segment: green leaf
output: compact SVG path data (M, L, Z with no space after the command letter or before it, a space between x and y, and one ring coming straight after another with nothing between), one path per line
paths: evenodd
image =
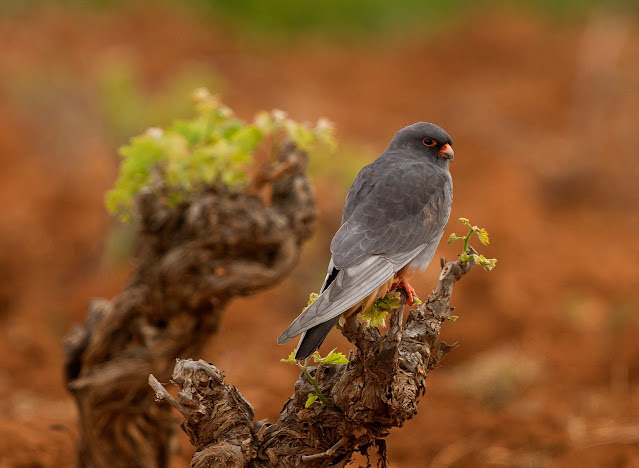
M295 358L295 350L293 350L286 359L281 359L280 361L283 363L295 364L296 366L298 363L298 362Z
M464 238L457 237L455 233L452 233L449 238L447 242L449 244L450 244L458 240L462 239Z
M318 396L312 393L309 393L305 404L305 408L309 408L318 398Z
M172 126L167 130L173 133L178 134L185 138L189 145L193 146L205 139L208 128L208 122L202 119L198 119L194 121L179 120L174 122Z
M400 305L400 293L396 291L392 292L389 292L382 298L375 299L369 308L359 313L359 317L367 323L367 326L379 328L381 326L385 325L385 320L389 312L397 309Z
M346 356L342 353L335 353L333 348L326 357L322 358L320 362L324 364L346 364L349 362Z
M469 219L465 218L459 218L459 221L463 224L470 228L472 228L471 223L470 225Z
M374 327L378 328L385 325L385 319L389 312L388 310L384 310L384 307L379 305L374 302L368 309L359 313L359 317L366 322L368 327ZM376 299L377 301L381 299Z
M233 144L237 147L239 153L252 153L259 145L261 143L264 136L264 132L256 126L249 125L237 130L230 139Z
M488 245L489 243L489 239L488 232L483 228L482 228L477 231L476 232L480 240L480 242L484 245Z
M329 352L327 356L322 357L318 351L313 352L312 357L315 363L326 364L345 364L349 362L345 355L341 353L335 353L336 348L335 348Z
M284 123L284 128L289 138L293 140L298 147L304 150L308 150L312 145L315 141L315 136L312 131L305 126L297 123L287 119Z
M496 265L497 261L497 259L493 258L489 259L485 257L482 255L475 255L475 261L483 268L487 271L491 271Z

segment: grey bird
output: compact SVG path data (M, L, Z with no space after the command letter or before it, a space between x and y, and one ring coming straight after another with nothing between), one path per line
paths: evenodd
M454 155L451 137L441 128L431 123L419 122L402 129L395 135L387 149L373 162L361 170L348 191L341 226L333 238L330 247L332 255L325 280L317 299L304 310L278 338L278 343L282 344L302 333L295 356L299 360L307 358L321 345L342 314L349 315L361 308L366 311L375 298L384 296L388 290L402 288L407 292L409 304L413 303L414 289L408 284L407 275L412 271L425 269L431 261L448 220L452 203L452 180L448 166Z

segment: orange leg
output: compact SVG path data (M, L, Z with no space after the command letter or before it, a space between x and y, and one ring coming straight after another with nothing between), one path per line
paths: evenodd
M416 291L408 282L407 278L403 276L399 278L399 282L393 284L391 289L404 289L408 297L407 301L409 305L413 305L414 301L414 297L417 297Z

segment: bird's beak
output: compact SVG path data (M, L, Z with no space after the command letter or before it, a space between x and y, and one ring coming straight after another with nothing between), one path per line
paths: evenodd
M441 149L439 152L440 157L451 160L454 158L454 152L450 144L445 144Z

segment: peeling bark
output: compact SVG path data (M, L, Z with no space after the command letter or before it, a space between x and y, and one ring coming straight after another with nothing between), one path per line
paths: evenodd
M290 272L297 261L301 243L311 235L315 216L315 206L310 185L305 175L306 154L287 143L281 149L278 161L265 165L256 175L252 186L245 192L237 192L220 185L208 188L189 202L170 207L166 202L167 188L157 181L138 196L137 204L141 219L135 269L124 290L111 301L102 299L90 301L86 324L75 326L65 338L65 380L77 402L80 418L80 465L90 467L163 467L168 466L170 441L175 429L175 422L168 406L156 405L148 389L147 376L152 373L164 381L169 380L177 356L200 354L203 345L217 329L222 311L231 299L275 284ZM198 436L208 443L201 456L237 460L246 455L243 448L210 444L220 435L213 429ZM243 398L226 393L222 398L241 405ZM184 394L179 398L191 414L194 408ZM244 415L247 421L253 418L251 410Z
M388 329L384 334L379 329L363 326L354 314L346 320L343 333L358 349L350 355L347 365L323 365L318 376L317 367L309 369L330 405L315 403L308 408L304 407L309 393L314 391L311 384L302 373L295 384L294 393L285 404L277 423L271 424L265 421L253 422L253 409L236 388L223 381L223 373L213 365L204 361L180 360L175 367L171 381L182 388L177 400L166 397L167 391L151 376L150 381L159 400L165 400L178 409L184 417L182 427L196 448L191 467L231 466L236 467L343 467L350 463L355 452L377 456L379 466L388 467L385 438L393 427L400 427L417 413L418 400L425 393L427 375L455 345L438 342L441 326L451 312L450 302L453 286L475 265L442 260L442 269L437 287L423 304L410 311L404 325L403 320L406 297L402 294L401 306L391 315Z

